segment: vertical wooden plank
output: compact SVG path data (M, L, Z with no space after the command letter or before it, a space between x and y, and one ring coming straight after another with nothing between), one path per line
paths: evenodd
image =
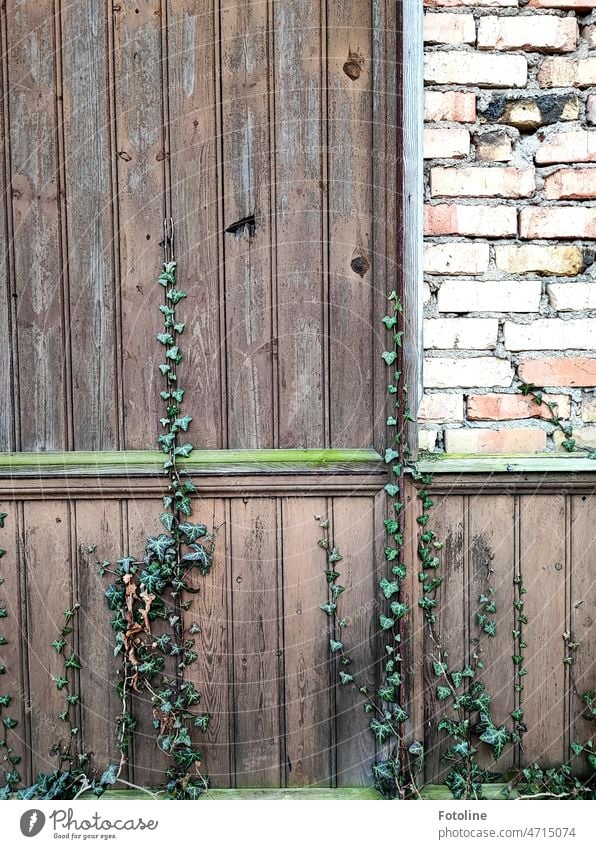
M333 691L330 674L329 623L320 606L327 598L327 584L324 574L327 556L317 543L326 533L314 519L314 515L326 516L325 498L286 498L282 500L284 572L283 610L285 680L286 751L288 770L288 785L293 786L330 786L332 775L332 733Z
M565 704L566 698L563 633L566 629L566 508L564 496L539 494L521 497L520 513L521 574L527 593L523 596L528 623L525 627L528 647L525 651L528 674L524 680L523 698L525 711L524 719L528 729L522 741L522 762L549 765L561 763L565 757Z
M322 151L323 101L326 82L323 71L326 47L322 33L325 6L313 0L289 0L274 5L276 91L275 96L275 158L276 194L275 199L277 262L279 379L279 447L319 447L325 444L326 399L325 380L326 353L323 285L324 259L327 254L324 171Z
M11 744L15 749L14 754L21 756L22 762L16 767L25 782L28 777L29 753L28 749L25 710L27 699L27 688L25 678L27 634L23 613L23 603L20 584L21 572L19 553L18 515L16 502L0 504L0 511L8 513L3 528L0 532L0 547L6 552L0 561L0 607L7 609L7 617L0 620L0 636L8 641L0 646L0 662L5 668L5 672L0 678L0 695L9 695L12 701L3 714L17 720L18 725L11 733Z
M51 675L63 675L63 659L51 648L51 642L59 636L63 621L63 611L69 608L72 602L72 583L69 517L68 505L63 501L31 501L24 505L24 558L26 594L31 726L31 742L33 774L50 771L56 767L56 759L49 756L50 748L58 742L67 743L70 729L57 716L64 707L64 691L59 692L51 679Z
M469 497L468 518L468 532L470 565L469 576L469 655L477 651L485 668L478 671L478 677L485 685L492 698L491 705L492 718L497 725L512 725L510 714L514 709L514 670L511 657L514 653L511 632L514 627L513 584L515 557L515 529L514 500L511 495L478 495ZM492 597L497 607L497 613L489 617L497 623L497 636L493 638L481 632L476 621L476 614L481 608L479 596L487 593L488 586L494 589ZM513 763L513 748L507 747L497 762L481 743L478 762L487 769L498 772L506 772Z
M373 444L373 328L371 324L375 267L372 249L373 158L371 154L373 135L373 120L371 4L360 0L329 4L327 25L328 53L328 125L329 303L329 369L331 446L367 447Z
M32 4L9 2L6 7L10 75L8 101L10 115L11 183L14 222L13 241L18 317L20 383L23 390L20 397L21 449L28 451L64 450L68 447L66 432L66 360L64 340L59 205L56 116L56 75L53 0L42 0Z
M62 4L62 76L64 121L63 125L69 269L74 427L74 450L106 450L117 446L115 303L113 240L110 130L107 82L108 63L106 6L93 0L85 0L78 4Z
M200 418L201 426L197 433L196 447L208 449L225 447L222 440L223 417L220 405L221 355L219 324L217 136L216 113L214 4L205 0L173 0L168 4L167 19L172 213L175 223L175 241L179 285L190 295L185 303L186 330L183 341L185 354L184 384L187 390L188 412Z
M117 716L121 713L122 705L116 691L119 662L114 656L115 635L110 626L111 615L106 606L105 593L110 576L102 578L97 572L97 563L107 560L113 562L121 555L122 535L120 502L113 500L98 501L81 499L76 505L77 572L78 600L81 605L78 616L81 692L82 736L84 749L92 753L92 766L100 773L111 763L118 763L120 759L117 730Z
M467 603L464 545L464 496L442 496L434 498L432 529L436 532L438 540L445 543L440 553L441 567L440 572L443 582L437 592L437 620L435 630L441 641L443 653L448 655L446 661L451 669L461 669L465 661L467 623L466 619ZM451 714L451 706L436 699L436 687L445 684L444 679L436 676L433 670L433 661L440 657L426 627L424 648L425 666L425 779L427 783L442 783L449 770L441 759L449 744L444 731L439 731L437 727L441 717Z
M376 600L377 580L374 559L374 499L355 497L333 499L333 523L334 543L344 558L338 565L341 578L337 581L347 589L339 598L339 607L350 623L344 633L346 649L353 661L350 670L354 677L374 690L377 676L375 652L374 648L378 631L378 614ZM364 713L362 697L352 686L336 685L337 786L364 786L371 783L371 770L375 755L375 740L369 728L369 717Z
M195 504L195 521L203 523L213 529L220 528L216 538L212 569L206 578L194 573L189 576L193 586L199 590L198 594L189 596L193 606L183 615L187 629L194 621L200 626L200 632L195 636L198 661L188 669L188 679L194 682L201 696L201 701L196 711L210 713L212 718L206 734L197 731L196 739L204 757L200 772L209 776L212 786L226 788L232 786L230 742L230 723L229 708L231 652L231 631L228 607L228 585L225 522L225 501L221 499L200 499Z
M572 513L570 595L570 635L572 640L579 643L570 672L572 677L572 690L570 696L570 714L568 720L570 728L570 742L586 743L594 734L593 723L581 716L587 708L581 700L582 693L594 688L596 665L596 633L593 625L596 613L596 585L594 581L594 568L595 544L594 529L596 518L596 499L593 494L571 497ZM572 761L580 773L587 776L590 772L583 756Z
M126 445L128 449L143 449L154 445L159 431L160 392L162 383L158 370L160 352L154 336L161 330L159 307L163 300L163 291L156 281L164 255L159 244L163 237L164 201L164 161L168 154L165 148L163 125L161 36L161 0L123 0L113 7L114 27L114 62L120 258L121 262L122 342Z
M265 498L233 499L232 506L232 581L234 662L234 742L236 782L238 787L281 787L281 745L279 692L281 647L278 640L278 584L279 566L276 545L276 513L274 500Z
M271 304L272 293L271 246L273 239L271 227L271 155L270 145L268 25L267 3L235 3L221 3L221 97L222 107L223 213L224 237L228 429L229 448L264 448L274 446L274 421L272 371L273 350Z

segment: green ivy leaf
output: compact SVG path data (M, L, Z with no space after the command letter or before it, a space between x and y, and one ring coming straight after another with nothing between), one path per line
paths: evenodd
M339 674L340 681L342 686L346 686L348 684L353 682L354 678L351 674L347 673L340 669Z
M388 703L396 703L396 694L395 687L391 686L386 686L378 689L378 695L381 700Z
M0 512L0 527L2 530L5 526L5 519L7 518L8 514L4 512Z
M394 316L384 316L382 320L388 330L391 330L397 323L397 318Z
M380 589L382 590L383 594L386 599L390 599L394 595L398 593L400 588L398 581L390 581L384 577L379 583Z
M329 616L333 616L333 615L337 609L337 605L333 603L327 602L320 605L320 609L324 612Z
M75 653L74 653L64 660L64 667L66 668L81 669L82 667L79 659Z
M188 458L194 447L189 443L187 443L182 446L177 447L174 452L175 456L181 456L185 458Z
M387 493L392 497L395 497L399 491L399 486L396 486L398 485L391 483L387 483L384 488Z
M382 722L375 718L371 721L369 726L379 744L381 745L387 741L392 736L393 732L392 726L386 723Z
M199 728L205 733L208 729L211 718L211 715L207 713L203 713L205 714L198 715L194 721L194 725Z
M332 564L343 560L343 558L337 549L334 547L331 552L328 556L328 562Z
M395 623L395 620L384 615L380 615L379 620L380 625L382 630L387 631L394 627Z
M433 668L434 674L438 677L443 675L447 670L447 665L442 662L433 661Z
M153 559L160 563L164 563L168 554L172 553L175 549L175 540L169 535L161 534L156 537L148 537L146 545L146 563Z
M174 419L173 426L185 432L188 431L189 426L193 419L193 417L189 415L180 418Z
M386 464L392 463L392 461L399 458L399 452L391 448L386 448L384 458Z
M445 701L451 694L450 688L443 686L438 686L436 689L436 696L439 701Z
M498 759L501 755L505 746L510 740L510 732L504 725L499 728L493 725L488 727L480 736L479 739L491 746L495 759Z
M408 605L400 602L392 602L390 605L391 610L396 619L398 620L406 616L410 609Z
M330 641L330 651L333 653L340 651L343 649L343 644L341 641L337 641L332 639Z
M397 353L394 351L384 351L381 355L386 364L389 366L393 364L397 358Z
M52 675L51 678L55 685L58 690L64 689L68 684L68 679L65 677Z

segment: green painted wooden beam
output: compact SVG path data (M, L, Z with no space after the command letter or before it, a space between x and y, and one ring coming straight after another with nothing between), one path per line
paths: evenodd
M536 454L484 455L468 455L440 454L435 457L426 455L417 461L416 467L419 472L437 474L449 474L551 472L556 473L579 472L596 472L596 460L589 460L585 454L557 454L541 452Z

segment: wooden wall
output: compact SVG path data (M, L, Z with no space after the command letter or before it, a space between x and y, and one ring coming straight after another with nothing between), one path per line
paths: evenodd
M0 230L5 237L0 286L0 338L13 341L0 347L0 451L141 449L153 447L159 430L158 332L162 291L155 281L162 261L162 223L165 215L174 217L181 285L190 293L181 310L187 323L184 378L190 410L198 425L194 441L199 448L371 447L379 405L372 365L383 346L378 331L386 286L395 286L397 242L397 6L388 0L348 0L326 3L304 0L241 2L237 0L121 0L117 3L8 0L2 7L2 140ZM237 225L251 215L255 224Z

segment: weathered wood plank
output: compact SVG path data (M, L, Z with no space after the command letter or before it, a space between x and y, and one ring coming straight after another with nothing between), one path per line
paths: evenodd
M16 290L18 301L18 342L20 387L20 436L22 449L36 451L63 450L67 448L65 354L62 281L63 265L61 257L56 106L56 61L54 51L54 17L52 0L41 0L35 4L8 3L6 9L9 54L8 105L10 116L11 184L14 225L13 238Z
M276 511L273 499L260 498L233 502L231 515L232 527L232 605L234 668L234 752L236 783L238 787L280 787L282 782L282 747L280 721L279 687L281 674L280 661L282 650L278 640L279 555L276 544Z
M117 718L123 708L116 690L116 683L118 676L119 660L114 657L115 635L110 626L112 615L106 607L105 592L109 582L108 577L102 578L97 572L97 564L106 561L114 562L122 553L122 528L120 503L116 500L84 501L76 503L77 581L78 597L81 607L78 614L79 654L82 666L81 684L82 739L85 750L92 753L92 765L100 774L111 763L118 763L121 757L118 747Z
M468 514L469 568L468 627L470 637L468 662L476 651L485 667L478 671L478 677L485 685L492 698L491 709L493 720L498 725L512 725L510 714L514 709L513 668L511 657L514 653L511 632L514 627L514 598L515 530L514 499L510 496L480 496L469 499ZM497 613L488 617L497 622L497 636L493 638L481 632L476 621L476 614L482 607L479 602L480 594L486 595L489 587L495 589L491 597L496 602ZM490 752L480 743L479 763L487 769L504 773L513 763L513 750L508 746L496 763Z
M326 567L326 555L317 543L326 533L314 519L314 515L326 516L325 498L287 499L282 500L283 534L283 620L284 644L286 752L289 786L330 785L333 772L332 731L333 693L331 678L328 621L319 606L327 600L327 583L323 573Z
M593 723L581 716L587 710L580 697L585 691L595 689L596 669L596 633L594 626L596 611L596 585L594 581L594 562L596 541L594 536L596 497L586 495L571 497L572 520L571 531L570 617L570 638L579 643L570 672L571 678L571 687L568 722L571 743L586 743L594 734ZM585 756L572 759L573 766L584 775L591 774L585 763Z
M117 446L117 415L115 309L111 167L109 112L106 86L108 53L106 7L91 0L83 0L82 5L62 4L62 47L64 160L65 164L70 302L72 360L74 449L83 450L106 450Z
M50 643L59 637L64 622L63 611L71 607L72 601L71 549L68 504L63 501L47 501L43 504L24 504L24 560L27 614L27 628L30 698L31 743L33 774L50 771L56 767L56 759L49 755L51 747L59 742L67 745L70 734L68 725L60 720L58 715L65 707L65 691L58 691L50 676L64 674L63 658L56 654Z
M325 215L322 120L322 97L326 85L321 57L325 47L321 40L323 5L312 0L289 0L273 4L276 67L275 114L275 170L276 186L275 205L276 229L279 377L279 447L311 447L325 445L326 395L325 382L326 364L324 330L323 253L328 247L322 241Z
M341 578L337 582L346 588L339 598L338 604L340 615L349 619L349 625L343 633L346 650L352 659L350 672L373 691L377 674L374 646L377 642L378 627L376 591L377 585L373 545L375 512L373 498L334 498L333 505L333 542L339 549L344 559L338 565ZM363 698L353 687L336 684L337 786L367 785L371 783L371 769L375 754L375 740L369 728L369 719L363 708Z
M360 0L329 4L327 23L328 58L327 79L328 192L329 238L329 381L331 445L367 446L373 444L373 322L381 318L372 315L373 285L376 264L372 249L373 159L372 155L373 120L371 7Z
M526 593L523 597L528 623L524 628L528 647L525 651L528 673L523 682L524 719L528 729L522 740L522 763L538 762L542 765L553 765L563 762L565 755L565 707L566 697L563 634L566 630L566 534L565 497L558 495L522 497L520 507L520 570Z
M123 395L125 410L125 448L141 449L155 444L159 430L161 403L158 394L163 384L158 371L160 352L155 337L162 328L159 306L163 299L162 290L156 281L164 258L160 244L165 211L164 198L164 161L167 156L163 130L161 28L161 3L157 0L124 0L113 7L114 35L114 62L119 231L122 319ZM180 317L184 318L184 309L180 309Z
M0 406L0 451L16 450L14 429L15 399L18 395L15 391L15 382L12 375L13 359L17 353L13 351L12 322L12 274L13 270L11 258L12 228L11 214L12 210L8 185L10 181L9 132L7 108L8 104L7 92L6 37L4 22L4 15L0 15L0 49L2 56L0 63L0 91L2 95L2 102L0 106L0 136L3 140L0 164L0 189L3 201L0 205L0 232L4 239L0 269L0 337L12 343L1 345L0 356L0 392L3 402Z
M205 0L172 0L167 7L168 67L170 157L172 210L175 226L175 253L179 264L178 283L188 294L185 309L186 328L183 340L185 363L181 376L187 395L189 412L201 426L197 428L196 443L199 448L222 448L223 419L220 401L221 365L221 343L219 329L218 226L217 208L218 196L216 109L214 4Z
M440 572L443 582L437 592L437 622L435 627L443 652L448 654L446 661L450 669L461 669L465 661L466 652L467 604L464 543L465 527L464 498L460 496L433 498L435 505L432 509L432 529L436 532L438 540L444 542L444 547L439 553L441 565ZM436 677L432 663L439 658L438 650L426 627L424 651L425 709L426 740L425 745L425 778L427 782L443 782L449 770L441 759L449 744L445 731L439 731L437 727L441 718L452 713L451 704L439 701L436 697L436 687L446 683L443 677Z
M268 84L268 28L267 3L254 4L238 3L221 4L221 66L223 193L227 378L228 396L227 402L228 444L232 447L253 448L274 446L274 419L272 361L274 345L271 313L272 293L271 244L273 240L271 228L270 124Z
M198 659L188 670L188 678L194 682L202 697L197 711L208 713L212 716L207 734L197 732L196 739L204 755L201 773L208 775L213 787L228 787L234 782L231 767L230 717L229 712L232 661L231 650L233 635L231 615L228 609L228 553L226 549L225 502L220 499L202 499L195 502L195 521L204 523L216 532L213 566L208 576L204 577L191 573L189 577L191 586L198 588L198 594L189 596L193 603L191 609L183 614L187 629L195 621L199 626L201 631L195 636Z

